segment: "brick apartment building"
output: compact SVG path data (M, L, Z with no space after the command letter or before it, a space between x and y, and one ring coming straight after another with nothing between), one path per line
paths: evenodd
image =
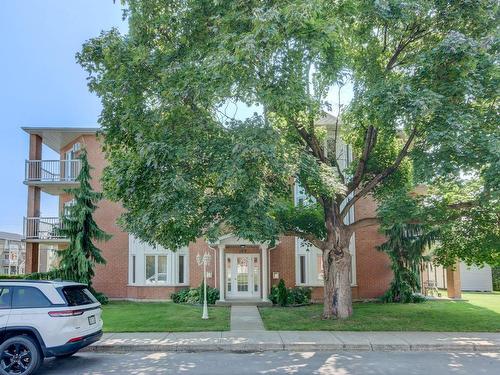
M159 247L153 247L143 243L119 228L115 221L124 210L119 204L103 199L95 213L95 220L102 229L113 235L112 240L98 245L108 263L104 266L97 266L94 287L113 298L166 300L175 291L189 286L198 287L202 280L202 273L195 256L207 252L213 256L208 269L208 284L220 289L221 301L244 298L267 301L270 286L278 283L279 279L284 279L287 286L309 286L313 288L313 299L321 300L323 291L322 257L319 249L308 249L299 238L283 236L276 247L271 248L265 243L254 243L229 235L220 238L217 243L209 244L201 239L175 252ZM28 188L27 214L24 225L24 235L26 243L26 272L45 271L57 259L54 255L58 248L66 246L68 239L57 237L55 229L60 223L60 217L40 217L41 193L58 196L60 216L64 213L66 206L72 204L72 199L63 190L75 186L80 164L77 153L83 148L87 149L89 162L92 167L92 182L94 190L101 190L100 179L106 162L96 132L98 128L76 128L24 127L24 131L29 134L29 154L25 170L25 183ZM387 288L392 278L388 256L376 250L376 246L384 241L376 226L360 229L352 236L350 247L353 258L351 274L353 297L359 299L380 297ZM375 215L376 204L370 199L362 199L356 203L349 215L349 220ZM61 155L58 160L44 160L42 154L42 144ZM294 189L295 204L300 204L308 199L298 184ZM350 150L344 143L337 147L344 156L345 166L350 159ZM335 123L333 116L328 116L318 122L331 130Z

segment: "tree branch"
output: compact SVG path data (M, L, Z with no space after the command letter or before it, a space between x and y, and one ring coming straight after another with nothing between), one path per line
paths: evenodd
M348 201L346 205L341 212L343 218L349 210L358 200L366 195L374 189L378 184L395 171L396 171L399 166L404 158L406 156L416 134L417 127L415 126L413 129L404 146L399 153L396 159L393 164L392 164L383 171L374 177L357 193L356 193L352 199Z
M363 152L361 156L357 167L352 180L348 186L348 195L356 189L361 182L364 175L365 170L369 155L376 143L377 130L371 124L366 132Z
M310 148L313 156L314 156L324 163L326 163L326 158L323 150L320 145L318 140L315 135L310 133L302 126L292 119L291 122L294 126L301 137L306 143Z
M315 237L315 236L297 230L291 231L293 230L284 232L285 237L286 236L295 236L305 240L309 242L318 248L322 250L326 249L326 245L325 241L320 240Z
M370 226L377 225L379 224L379 219L375 217L371 217L367 218L364 218L356 221L348 226L349 230L353 232L359 229Z
M386 66L387 71L391 70L395 66L399 56L405 49L409 44L423 37L430 32L424 29L419 25L413 24L412 26L408 27L404 31L411 30L410 34L405 40L404 36L401 38Z

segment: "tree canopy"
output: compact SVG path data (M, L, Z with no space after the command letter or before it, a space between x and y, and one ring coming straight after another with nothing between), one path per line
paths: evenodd
M100 118L109 165L104 178L105 191L127 209L122 221L126 229L143 239L174 249L200 237L214 238L227 228L237 235L254 241L275 239L281 234L292 234L304 238L324 251L327 265L349 258L346 242L359 227L376 224L391 225L399 221L424 220L431 225L441 225L444 219L442 250L445 255L452 247L454 256L466 257L472 254L443 241L459 237L487 245L489 257L469 257L470 261L498 260L498 230L482 235L498 223L499 159L498 95L498 2L491 0L444 1L292 0L206 0L150 1L124 0L130 33L123 35L112 29L85 43L77 61L89 72L89 88L101 98L104 107ZM378 217L361 219L347 225L343 221L351 206L370 194L381 204ZM317 203L306 207L290 207L291 179L296 177ZM346 84L352 85L352 100L347 107L328 101L332 90L344 96ZM350 145L354 159L347 169L341 168L342 151L338 148L340 138ZM335 109L340 119L334 127L317 126L324 113ZM254 116L236 117L231 109L243 105L256 109ZM409 194L417 184L427 184L432 194L424 198ZM412 207L412 211L400 211L403 206Z

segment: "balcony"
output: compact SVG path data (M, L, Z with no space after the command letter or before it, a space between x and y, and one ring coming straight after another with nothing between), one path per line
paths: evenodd
M69 241L69 239L59 234L59 230L62 224L60 217L28 217L24 219L24 239L28 242L51 243L65 243Z
M25 165L25 175L24 184L31 186L39 186L43 192L55 195L61 194L66 189L74 187L78 185L77 178L81 168L81 162L78 158L77 160L26 160Z

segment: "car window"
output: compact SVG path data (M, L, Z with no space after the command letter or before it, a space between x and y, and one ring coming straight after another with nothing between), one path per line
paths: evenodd
M86 288L82 286L73 286L69 287L63 287L62 291L65 298L67 302L68 306L77 306L96 303L97 301L90 291Z
M52 306L50 302L39 289L32 287L16 287L14 290L12 300L12 308L26 308L47 307Z
M2 287L0 289L0 309L4 309L12 307L11 306L11 292L10 288Z

